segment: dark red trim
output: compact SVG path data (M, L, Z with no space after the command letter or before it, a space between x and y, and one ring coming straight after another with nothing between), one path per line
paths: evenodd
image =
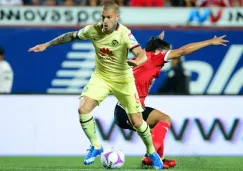
M79 31L79 29L76 34L76 36L79 40L80 39L78 35Z
M135 48L140 46L140 44L138 44L134 46L129 49L131 51Z
M115 29L117 32L120 26L120 24L118 22L117 25Z

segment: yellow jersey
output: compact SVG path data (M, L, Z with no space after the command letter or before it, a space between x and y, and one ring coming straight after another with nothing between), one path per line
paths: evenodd
M125 82L129 81L133 79L133 75L132 68L127 64L128 50L131 50L136 47L140 46L139 44L128 28L118 22L115 30L111 33L104 33L102 27L102 22L94 25L89 25L78 31L77 34L78 38L84 40L91 40L96 52L96 57L95 72L97 72L105 79L116 82Z

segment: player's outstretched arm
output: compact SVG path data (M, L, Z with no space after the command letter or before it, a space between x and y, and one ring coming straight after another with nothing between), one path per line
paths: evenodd
M145 51L139 46L135 48L132 50L132 53L136 56L135 60L127 60L127 63L131 66L138 66L146 62L147 61L147 57Z
M76 35L77 35L77 31L73 31L75 32L70 32L63 34L56 38L50 41L43 44L40 44L33 47L28 50L30 52L41 52L45 50L47 48L51 46L58 45L58 44L62 44L74 41L78 39Z
M214 36L214 38L207 40L199 42L191 43L181 47L181 48L173 50L169 53L167 59L171 59L180 57L185 55L190 54L202 48L212 45L221 45L226 46L225 42L229 42L230 41L223 39L227 36L226 35L218 37Z

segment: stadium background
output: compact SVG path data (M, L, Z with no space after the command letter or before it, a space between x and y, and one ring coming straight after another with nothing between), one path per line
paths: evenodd
M86 41L80 41L64 45L53 47L42 53L35 54L26 52L33 45L47 41L63 33L81 28L85 25L97 22L99 18L98 7L25 7L0 7L0 45L6 49L6 59L12 66L14 73L14 83L11 95L0 94L0 156L7 156L74 156L84 155L89 144L80 128L77 112L78 100L79 95L90 76L94 67L94 53L91 43ZM184 66L191 75L190 90L192 95L186 96L172 96L156 95L159 87L164 79L164 73L169 67L168 63L159 78L155 81L150 91L152 95L148 97L147 104L169 114L173 119L172 129L168 133L166 141L166 154L172 156L243 156L243 150L243 95L243 44L242 40L243 30L243 9L239 7L225 8L166 8L142 8L122 7L121 12L121 22L130 28L137 39L143 47L150 36L158 35L161 31L165 31L165 40L172 43L174 49L188 43L212 38L214 34L218 36L226 34L229 42L227 47L208 47L184 57ZM104 147L111 146L119 147L127 155L135 156L144 154L144 148L138 137L131 132L122 130L114 125L113 116L113 111L116 101L111 95L94 112L98 125L98 133ZM220 16L216 21L211 18L216 15ZM222 14L218 15L221 9Z

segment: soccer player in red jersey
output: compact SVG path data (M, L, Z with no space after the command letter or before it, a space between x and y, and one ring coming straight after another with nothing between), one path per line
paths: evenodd
M166 114L160 111L150 107L145 106L145 99L148 95L150 87L154 79L156 79L159 75L161 70L165 63L170 61L174 58L178 58L182 56L190 54L202 48L213 45L221 45L226 46L225 43L229 41L224 39L225 36L215 37L211 39L199 42L188 44L178 49L171 50L168 42L162 40L164 36L164 31L159 35L161 36L151 38L146 45L145 49L147 57L147 62L140 66L134 67L133 70L136 86L139 96L140 101L144 108L144 112L142 112L143 118L148 124L151 129L152 138L155 149L161 158L164 164L164 168L174 167L176 164L176 160L168 160L164 158L164 139L168 129L170 128L171 118ZM118 103L115 108L114 114L116 123L120 128L134 130L129 120L125 111L122 106ZM146 165L151 165L151 161L147 155L145 155L142 160L142 163Z

